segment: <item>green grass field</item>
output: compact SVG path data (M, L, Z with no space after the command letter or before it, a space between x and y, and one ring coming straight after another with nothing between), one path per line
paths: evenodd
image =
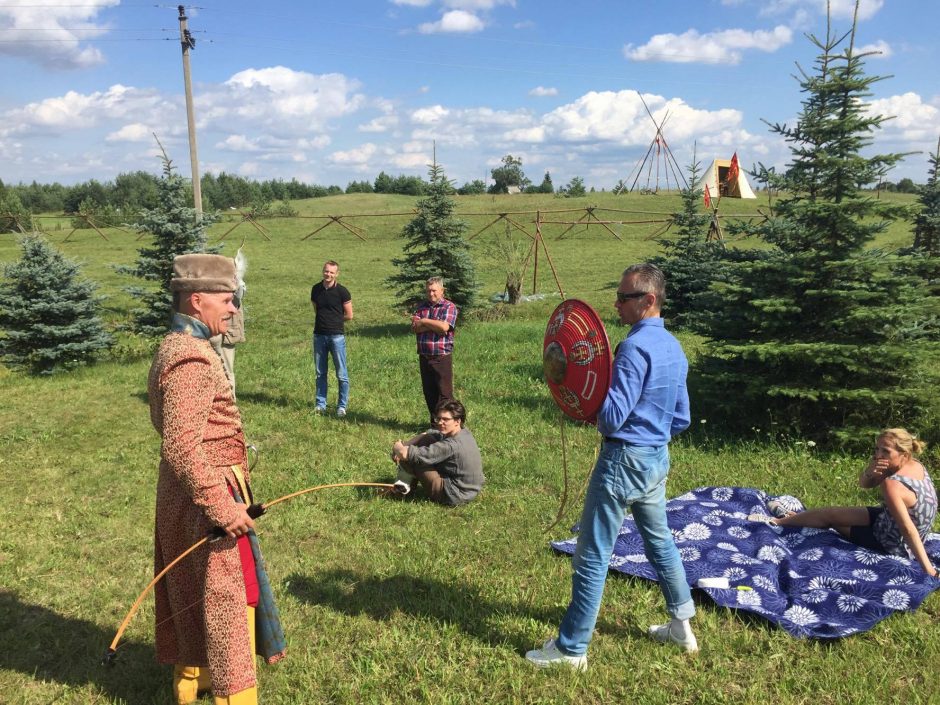
M693 658L648 640L645 627L664 617L662 598L654 583L610 577L586 674L535 671L521 655L553 634L570 596L570 561L551 552L548 540L567 536L599 440L593 427L566 426L572 501L563 522L548 535L563 488L559 415L541 378L541 343L548 314L559 302L546 262L540 258L537 290L547 297L509 311L492 310L460 326L455 351L456 388L483 453L488 484L478 501L452 511L423 502L390 502L365 491L342 489L308 495L276 507L257 523L288 639L289 659L274 667L259 667L263 703L813 703L938 703L934 681L940 658L940 596L932 595L916 613L897 614L861 635L830 643L798 640L756 618L715 607L704 597L694 624L702 650ZM153 500L160 441L149 423L145 386L151 351L148 342L124 335L111 357L95 366L39 380L0 369L0 495L4 500L0 539L0 702L12 704L81 703L170 703L170 671L153 662L153 606L149 599L131 626L115 668L105 669L98 662L130 604L152 575ZM406 217L351 219L366 230L366 243L335 225L302 242L322 220L265 220L272 242L243 224L226 238L224 252L232 255L244 237L248 257L247 342L237 349L239 400L249 439L263 451L253 484L261 502L316 483L389 480L395 470L387 455L393 440L415 433L425 416L413 338L383 281L402 245L396 236ZM672 448L671 496L701 485L742 485L798 495L809 504L859 504L873 499L853 486L863 457L818 453L793 439L786 443L713 436L720 420L694 417L694 432L678 438ZM622 242L599 226L577 227L559 241L562 225L544 225L545 240L567 296L585 299L602 313L613 343L627 332L614 324L613 290L624 266L655 253L654 225L612 225ZM348 418L314 417L309 291L328 257L341 263L340 279L353 293L356 317L347 330L352 399ZM119 287L132 283L111 268L136 258L136 235L107 230L110 242L85 229L61 246L108 295L107 317L116 322L126 318L132 303ZM591 195L574 201L541 196L461 198L460 212L491 213L598 205L613 209L665 212L677 209L679 197ZM303 215L405 212L413 199L359 195L297 203ZM485 297L502 290L503 271L484 251L493 229L473 240ZM908 227L900 222L882 238L889 247L909 240ZM0 263L19 257L14 237L1 235ZM755 202L723 202L722 212L756 212ZM600 218L640 220L643 215L597 212ZM496 217L474 215L470 235ZM682 337L692 357L701 341ZM531 214L513 217L531 229ZM231 225L218 224L211 231L216 238ZM60 244L68 229L50 233Z

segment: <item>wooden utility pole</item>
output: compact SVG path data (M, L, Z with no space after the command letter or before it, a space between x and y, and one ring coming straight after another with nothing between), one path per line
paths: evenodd
M191 82L189 51L195 47L195 40L190 33L187 27L187 18L184 5L178 5L184 82L188 126L193 196L197 218L201 219L202 213L201 189L198 162L194 112Z

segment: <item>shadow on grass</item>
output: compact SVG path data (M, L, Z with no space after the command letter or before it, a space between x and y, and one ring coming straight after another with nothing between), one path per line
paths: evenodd
M408 429L415 428L414 424L406 422L400 418L381 416L365 411L361 411L354 408L350 409L345 418L338 418L335 414L335 408L331 407L328 412L321 414L318 418L327 423L348 424L370 424L390 429L388 444L389 448L397 435L408 433ZM299 411L308 411L311 418L315 416L314 411L315 404L313 398L299 398L264 392L238 390L238 403L263 405Z
M303 406L303 401L279 394L270 394L266 392L252 391L243 391L238 388L237 393L238 402L247 402L261 405L274 406L282 408L299 408ZM311 410L313 405L311 401Z
M314 577L295 574L288 578L290 592L299 599L309 603L322 605L349 616L367 615L377 621L386 621L398 614L427 619L443 624L453 625L469 636L489 645L507 644L520 653L533 647L532 640L523 627L514 633L507 633L491 619L508 615L558 625L563 615L562 609L539 610L508 603L491 601L482 596L474 585L463 583L448 583L425 577L410 575L379 577L347 570L332 570Z
M400 322L383 324L374 324L358 326L347 332L347 337L378 338L388 338L409 337L414 341L414 334L410 329L410 322L409 317L402 316Z
M0 635L5 646L0 652L0 669L17 671L36 681L48 681L75 688L93 685L113 700L133 704L170 702L171 674L169 668L156 663L153 646L134 642L123 643L118 649L118 661L111 667L101 665L101 659L114 635L114 629L107 629L87 621L61 615L45 607L24 602L12 592L0 589Z

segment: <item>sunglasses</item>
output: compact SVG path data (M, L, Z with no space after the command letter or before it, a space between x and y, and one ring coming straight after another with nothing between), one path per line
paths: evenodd
M434 423L437 424L444 422L455 421L454 417L437 417L434 419Z
M629 300L638 299L646 296L648 292L633 292L627 293L618 291L616 294L617 300L620 303L624 303Z

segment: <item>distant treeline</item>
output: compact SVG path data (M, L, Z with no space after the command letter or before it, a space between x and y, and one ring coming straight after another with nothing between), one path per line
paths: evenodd
M43 184L34 181L28 184L5 185L0 180L0 206L0 211L42 213L50 212L76 214L92 210L98 213L111 210L127 215L158 206L158 176L142 171L119 174L113 181L92 180L68 186L59 183ZM256 206L266 203L330 196L346 193L378 193L420 196L426 192L427 184L421 177L401 175L394 177L382 171L373 181L353 181L344 189L337 185L325 186L301 183L298 179L255 181L223 172L217 175L208 172L201 179L203 207L207 210L218 210Z

